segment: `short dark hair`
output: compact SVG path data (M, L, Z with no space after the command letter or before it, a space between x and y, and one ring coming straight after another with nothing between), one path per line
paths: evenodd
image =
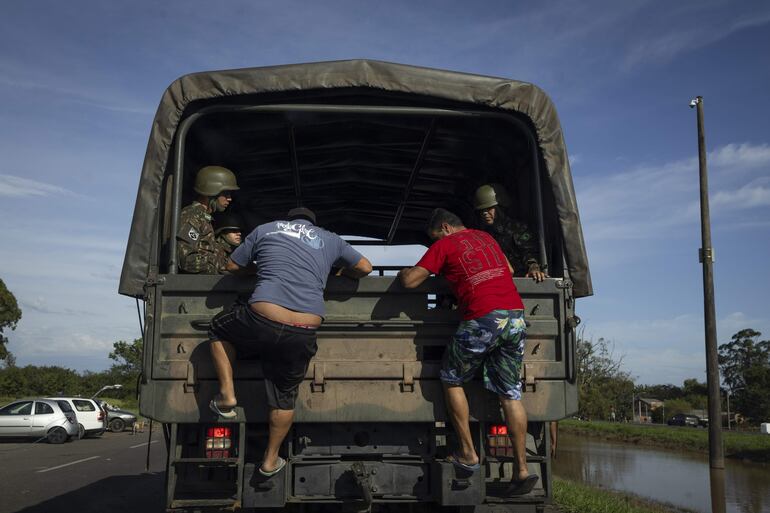
M463 222L457 215L443 208L436 208L432 212L427 225L427 229L429 233L440 230L442 224L446 223L447 224L454 227L463 226Z
M316 224L316 217L314 212L309 209L305 207L298 207L290 210L287 215L289 221L297 219L304 219L311 222L311 223Z

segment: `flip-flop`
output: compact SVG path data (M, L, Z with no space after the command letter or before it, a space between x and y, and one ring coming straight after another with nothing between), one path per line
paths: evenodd
M480 469L480 462L474 464L470 464L462 463L458 458L456 454L452 454L445 459L455 466L455 467L468 472L474 472Z
M519 480L512 480L510 486L506 490L505 495L509 496L520 495L524 495L530 493L539 479L539 476L532 474L527 477L527 478Z
M235 406L228 408L220 408L217 403L217 399L215 398L209 402L209 408L217 415L227 419L232 419L237 417L237 413L234 408Z
M279 456L278 461L278 465L275 469L271 471L267 471L263 470L261 466L258 469L260 474L266 477L270 477L278 473L283 470L286 465L287 461Z

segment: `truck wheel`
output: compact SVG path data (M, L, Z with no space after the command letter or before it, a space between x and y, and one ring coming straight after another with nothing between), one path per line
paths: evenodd
M48 443L53 444L61 444L67 441L69 437L67 432L63 428L59 427L55 427L49 431L47 435L47 439Z
M121 432L125 429L125 425L126 425L125 421L119 418L116 418L109 422L109 427L112 432Z

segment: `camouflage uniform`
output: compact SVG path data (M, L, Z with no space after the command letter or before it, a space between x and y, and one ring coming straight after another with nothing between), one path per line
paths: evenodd
M216 241L211 221L212 218L205 206L197 202L193 203L182 210L180 216L179 231L177 235L179 269L185 273L218 274L223 271L227 261L227 255L223 253Z
M493 225L483 225L482 229L488 232L498 243L514 269L514 276L525 276L533 266L538 266L533 270L539 270L538 257L537 237L531 233L525 223L507 218L502 218L499 222L497 219Z
M218 252L225 263L227 262L230 256L234 250L237 246L231 245L223 236L223 234L221 234L216 237L215 242L216 247Z

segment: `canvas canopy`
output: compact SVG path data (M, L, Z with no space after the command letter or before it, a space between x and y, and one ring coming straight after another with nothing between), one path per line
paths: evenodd
M526 162L519 162L505 150L510 144L522 144L521 132L531 130L540 165L538 185L543 184L543 218L560 250L548 249L551 259L565 260L577 297L592 295L592 285L566 149L556 110L547 95L534 85L511 80L366 60L355 60L197 73L181 77L166 89L154 119L143 166L119 288L121 294L142 298L148 275L173 238L160 234L168 226L169 178L174 172L176 135L181 123L195 113L219 109L190 129L183 154L186 200L190 199L189 183L197 165L215 164L228 166L238 174L244 206L258 223L275 213L303 203L315 210L323 226L341 234L371 237L392 244L426 243L424 228L425 213L437 205L463 210L474 187L492 179L516 186L527 183ZM341 108L340 112L281 112L281 105L365 105L372 112ZM406 111L419 107L477 113L458 119ZM531 199L521 193L518 213L531 219ZM261 113L256 124L253 109L273 105L275 110ZM518 126L503 123L505 116L518 120ZM383 112L387 110L404 109L402 115Z

